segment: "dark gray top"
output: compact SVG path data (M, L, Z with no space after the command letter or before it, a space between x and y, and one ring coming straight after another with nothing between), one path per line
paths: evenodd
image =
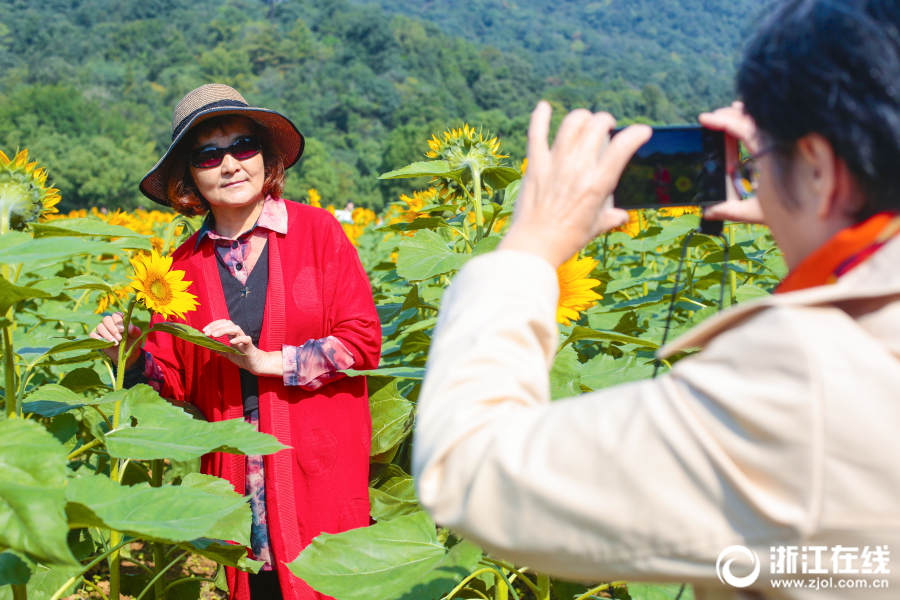
M242 329L252 340L254 345L258 346L263 324L269 271L268 266L268 244L266 244L244 286L228 270L218 253L216 253L218 269L230 320ZM240 369L240 377L244 410L245 415L258 407L258 377L243 369Z

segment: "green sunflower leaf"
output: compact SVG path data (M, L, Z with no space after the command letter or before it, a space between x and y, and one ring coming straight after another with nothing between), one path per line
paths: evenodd
M68 526L65 513L66 467L66 449L40 424L24 419L0 420L0 524L0 546L24 553L35 560L50 566L79 566L67 543Z
M441 597L475 569L482 555L480 549L468 542L463 541L449 550L437 539L435 523L423 511L337 534L321 534L292 562L287 565L293 574L305 581L318 592L346 600L418 600Z
M161 322L156 324L149 330L152 332L160 332L167 333L196 345L218 352L234 354L240 354L239 351L217 340L208 337L198 330L185 324L170 322Z

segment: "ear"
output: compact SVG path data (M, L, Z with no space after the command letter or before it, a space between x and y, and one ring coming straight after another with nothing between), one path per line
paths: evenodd
M812 208L820 219L854 217L863 207L865 198L855 177L844 160L836 155L829 141L819 134L809 134L797 142L797 154L803 161L804 169L802 185L808 190L807 196L814 204Z
M819 134L811 133L798 140L796 146L796 161L794 172L797 189L800 190L809 210L815 213L818 218L826 219L841 210L838 190L840 178L838 160L829 141Z

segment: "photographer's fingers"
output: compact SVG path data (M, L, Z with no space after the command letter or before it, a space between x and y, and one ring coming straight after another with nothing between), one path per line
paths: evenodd
M607 113L594 114L582 109L568 114L560 126L546 160L539 165L531 163L515 212L516 218L499 247L524 251L539 255L556 267L576 252L598 234L627 222L627 213L611 207L606 200L615 187L622 170L633 152L650 137L649 128L628 129L617 135L598 161L598 155L616 121ZM539 106L532 115L532 125L529 135L529 152L542 157L547 150L545 137L549 128L549 107Z
M594 170L594 188L595 194L593 203L598 201L592 231L593 238L630 221L628 212L613 206L611 195L617 184L626 165L633 155L649 138L653 131L648 126L630 126L613 137L606 149L600 157Z
M583 129L582 145L584 150L583 156L586 161L595 161L599 157L605 143L606 144L611 131L616 126L616 120L612 115L606 112L601 112L593 115Z
M652 135L652 128L646 125L631 125L614 136L600 158L597 171L598 175L601 179L598 183L601 187L600 191L604 193L604 198L614 190L628 162L641 146L647 142Z
M611 230L626 224L629 222L629 216L627 211L622 209L612 207L611 205L597 212L594 224L592 237L596 237Z
M582 131L592 118L592 113L585 109L575 109L566 115L557 131L550 151L555 157L561 154L567 153L582 135Z
M765 224L765 217L758 199L754 196L746 200L730 200L707 207L704 211L704 218L711 220L725 220L737 222Z
M548 142L552 109L549 103L541 100L531 114L527 137L527 156L532 167L536 165L540 167L544 165L550 152Z
M743 111L743 104L738 102L728 107L721 108L709 113L701 113L698 118L699 123L709 129L723 131L740 140L752 154L759 151L756 125L752 118Z

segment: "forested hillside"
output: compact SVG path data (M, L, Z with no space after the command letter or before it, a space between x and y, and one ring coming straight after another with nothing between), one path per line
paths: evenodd
M732 77L741 42L764 0L441 0L375 0L385 9L436 23L445 32L528 58L536 75L546 83L545 93L566 103L587 106L597 105L633 116L642 109L656 120L674 120L695 114L701 108L728 100L732 93ZM627 89L639 89L648 84L659 86L673 106L645 105L620 93Z
M93 205L132 207L149 202L136 191L138 181L168 145L172 109L185 92L212 80L235 86L251 103L279 110L291 117L308 137L306 156L289 174L286 197L301 198L309 187L316 187L327 202L380 206L404 184L379 182L376 175L422 157L429 133L462 121L485 126L499 134L514 159L522 158L528 111L541 96L555 101L560 109L578 106L608 110L623 118L659 122L680 122L731 98L731 79L743 32L758 10L759 0L608 0L597 2L534 0L375 0L266 0L50 0L38 3L21 0L0 0L0 151L26 147L47 166L63 197L62 209Z

